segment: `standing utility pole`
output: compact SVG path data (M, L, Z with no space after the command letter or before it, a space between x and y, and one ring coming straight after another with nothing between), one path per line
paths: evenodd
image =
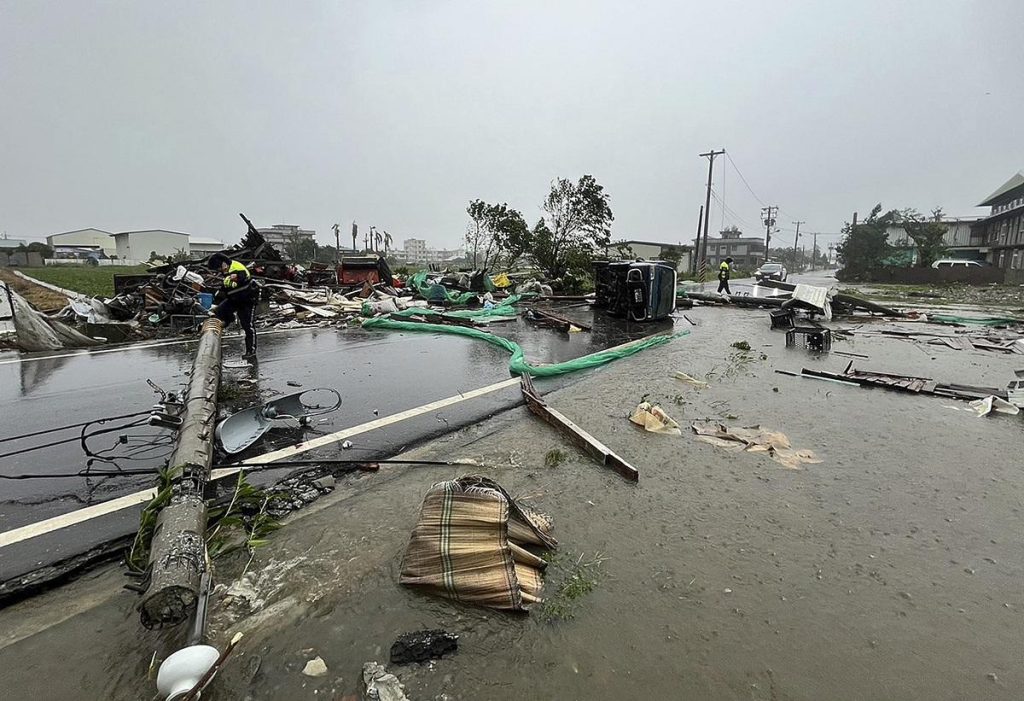
M818 234L816 232L812 234L813 238L812 248L811 265L812 272L815 268L815 259L817 251L816 239Z
M768 261L769 248L772 228L774 227L776 222L775 217L778 211L778 206L769 206L761 208L763 221L766 227L766 231L764 257L764 262Z
M794 242L794 267L798 267L798 264L802 262L802 260L797 260L797 254L801 224L805 223L807 222L801 221L791 222L796 225L796 230Z
M709 160L709 165L705 205L704 209L703 236L703 241L700 250L700 259L698 277L699 281L703 283L705 281L706 269L706 254L708 231L708 226L710 218L710 202L713 172L713 165L715 157L726 153L724 148L718 151L712 150L706 153L699 154L700 157L707 157Z
M698 268L698 261L700 245L702 224L704 213L704 206L701 204L699 215L695 241L695 246L692 257L691 265L692 273L696 275Z

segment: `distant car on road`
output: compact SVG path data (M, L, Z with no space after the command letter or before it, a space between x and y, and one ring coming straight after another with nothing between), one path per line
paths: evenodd
M984 263L975 260L957 259L941 259L932 263L932 268L941 268L964 267L985 267Z
M767 262L759 267L754 273L755 280L773 279L781 282L785 282L787 278L787 270L781 263Z

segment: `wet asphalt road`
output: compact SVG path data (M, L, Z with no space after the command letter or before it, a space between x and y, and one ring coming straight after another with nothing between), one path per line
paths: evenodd
M352 329L316 328L272 332L261 336L259 370L225 369L223 382L229 386L240 378L255 378L262 399L319 387L336 388L344 398L340 411L319 418L309 429L275 430L234 459L253 457L322 433L333 432L509 378L506 352L480 341L441 334ZM0 437L149 409L157 399L146 379L167 390L181 390L187 382L196 343L186 342L97 353L0 354ZM0 532L148 488L152 480L145 476L108 478L77 477L0 482ZM353 447L343 453L338 445L327 446L299 458L380 458L517 404L519 389L512 388L353 438ZM136 530L139 509L134 508L0 549L0 582ZM657 327L600 319L592 333L566 334L534 327L523 320L494 326L495 332L519 342L532 362L561 362L657 331ZM66 444L0 459L0 475L73 474L86 467L86 457L77 440ZM171 451L170 434L143 426L91 439L89 448L113 447L119 434L129 435L129 446L160 442L140 460L117 460L116 465L126 469L157 468ZM78 429L0 445L0 454L78 435ZM223 355L228 365L237 364L241 339L231 336L226 342ZM561 310L564 315L590 321L592 311L579 305ZM258 474L253 481L267 483L283 477L292 467ZM538 383L542 389L559 386L568 380L558 379ZM108 470L115 466L101 463L94 467ZM113 455L125 455L119 447Z
M765 311L704 307L686 313L697 323L685 338L589 373L546 393L549 402L639 468L640 482L632 485L569 446L562 436L521 408L467 426L412 451L416 458L473 457L493 479L553 517L562 563L548 573L545 596L554 596L563 563L600 555L604 561L595 587L569 620L547 622L542 615L508 615L422 594L397 584L402 556L425 490L435 481L457 476L463 468L384 466L380 473L339 480L335 493L296 513L249 565L220 563L217 580L228 585L246 565L260 599L253 611L221 597L211 613L211 642L221 645L238 629L247 637L216 682L212 697L263 699L338 698L357 691L363 662L386 659L389 645L402 632L439 626L460 634L459 652L432 664L392 666L412 698L487 699L585 699L684 698L773 701L1024 698L1021 664L1023 542L1019 525L1024 481L1014 450L1024 432L1022 416L975 417L962 402L776 375L809 367L840 371L850 358L785 347L783 334L769 330ZM118 569L114 567L0 612L0 683L22 698L148 698L153 692L147 673L151 652L167 648L165 641L138 628L135 594L117 591ZM877 332L912 322L864 322L852 339L837 341L835 349L867 355L857 366L976 384L1001 384L1020 365L1018 356L927 346ZM792 472L762 455L731 452L695 441L686 424L705 417L785 432L797 447L813 449L823 461ZM683 436L648 434L625 419L641 396L659 404L683 425ZM300 672L314 654L324 659L330 673L313 679ZM673 378L680 369L711 384L696 390ZM545 453L558 448L568 456L557 468L544 464ZM743 358L731 345L745 339L753 350ZM951 328L914 324L912 328L950 334ZM59 664L70 673L49 679L45 673Z

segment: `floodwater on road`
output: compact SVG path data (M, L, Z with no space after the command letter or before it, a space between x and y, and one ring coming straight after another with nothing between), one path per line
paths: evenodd
M1022 416L977 417L956 400L853 387L774 373L808 367L840 372L851 358L784 347L784 334L769 331L766 311L703 307L685 312L696 324L689 335L544 391L550 403L640 469L640 483L630 484L567 445L558 433L519 407L414 449L416 459L476 458L484 473L553 518L562 558L603 559L596 586L567 621L547 622L543 607L528 615L508 615L427 596L397 585L400 562L424 494L432 483L467 472L463 467L384 467L380 473L343 479L334 493L294 516L249 565L260 601L253 612L219 598L210 622L216 645L243 629L247 636L209 693L212 699L340 698L358 690L361 664L372 659L385 662L397 635L422 628L443 628L461 635L459 652L434 664L393 666L412 699L599 699L676 698L782 700L853 699L1019 699L1024 697L1020 652L1024 647L1024 535L1019 525L1024 483L1016 451L1024 430ZM157 637L139 631L132 594L124 593L0 650L0 682L23 698L144 698L153 691L144 674ZM1020 364L1016 356L929 346L898 338L857 334L832 349L866 355L855 367L929 377L948 382L1002 386ZM687 423L699 417L784 432L796 448L813 450L822 462L791 471L761 455L731 452L694 440ZM684 427L683 436L647 434L625 418L642 397L660 405ZM316 655L328 664L325 677L309 678L300 671ZM67 679L40 679L58 658L67 664ZM699 390L672 377L679 370L711 382ZM556 467L544 466L546 452L558 448L570 458ZM242 564L218 567L217 581L228 585ZM13 610L0 613L0 629L15 619ZM738 340L750 343L749 354L731 348ZM557 563L548 574L550 588L559 579ZM950 327L918 326L937 333L954 333ZM54 592L52 603L78 594Z
M262 335L258 371L224 370L223 384L230 387L242 378L257 380L248 390L265 399L322 386L337 389L344 399L340 411L320 417L308 429L274 430L235 459L249 458L324 433L330 433L509 378L505 351L475 340L434 333L371 331L356 327L340 330L331 328L299 329ZM180 391L186 386L196 344L174 342L101 353L0 354L0 438L148 409L159 399L146 382L147 378L166 390ZM65 478L0 481L0 532L148 488L153 479L139 475L113 478ZM516 404L517 391L503 391L352 439L353 448L341 457L337 444L300 457L304 459L336 457L373 459L391 455L408 446L485 417ZM138 509L130 509L91 521L87 525L57 532L0 549L0 582L136 530ZM495 332L519 342L532 362L560 362L651 333L652 327L603 319L591 333L567 334L533 327L521 320L492 327ZM0 454L68 438L72 442L0 459L0 473L7 475L74 474L86 467L87 459L78 442L79 429L12 442L0 442ZM171 432L147 427L136 427L90 439L90 449L113 448L122 434L130 437L130 447L157 442L138 459L94 464L95 469L156 469L171 454ZM224 344L224 359L230 365L241 351L240 339L233 337ZM252 481L266 483L282 477L294 467L264 472ZM590 319L589 308L573 307L563 313Z

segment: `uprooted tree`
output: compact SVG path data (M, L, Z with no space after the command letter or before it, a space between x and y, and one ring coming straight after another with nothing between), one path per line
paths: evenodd
M553 182L549 193L542 205L545 215L533 229L533 253L540 267L552 278L561 278L571 270L588 274L590 261L595 250L606 248L610 244L611 224L614 219L609 203L609 196L592 175L584 175L576 182L560 178Z
M894 222L904 229L917 248L919 267L929 267L934 262L944 257L948 249L944 239L949 227L942 223L943 212L941 207L932 210L931 217L925 217L916 210L911 208L892 212Z
M532 245L531 233L521 213L505 204L490 204L478 199L470 202L467 211L470 218L465 239L467 256L475 269L489 270L503 265L512 266Z
M856 224L846 223L842 231L844 237L837 247L837 256L843 267L836 276L841 280L846 281L867 280L872 271L882 266L885 260L893 254L893 249L887 239L887 229L895 220L896 214L893 210L883 214L881 204L877 204L866 219Z

